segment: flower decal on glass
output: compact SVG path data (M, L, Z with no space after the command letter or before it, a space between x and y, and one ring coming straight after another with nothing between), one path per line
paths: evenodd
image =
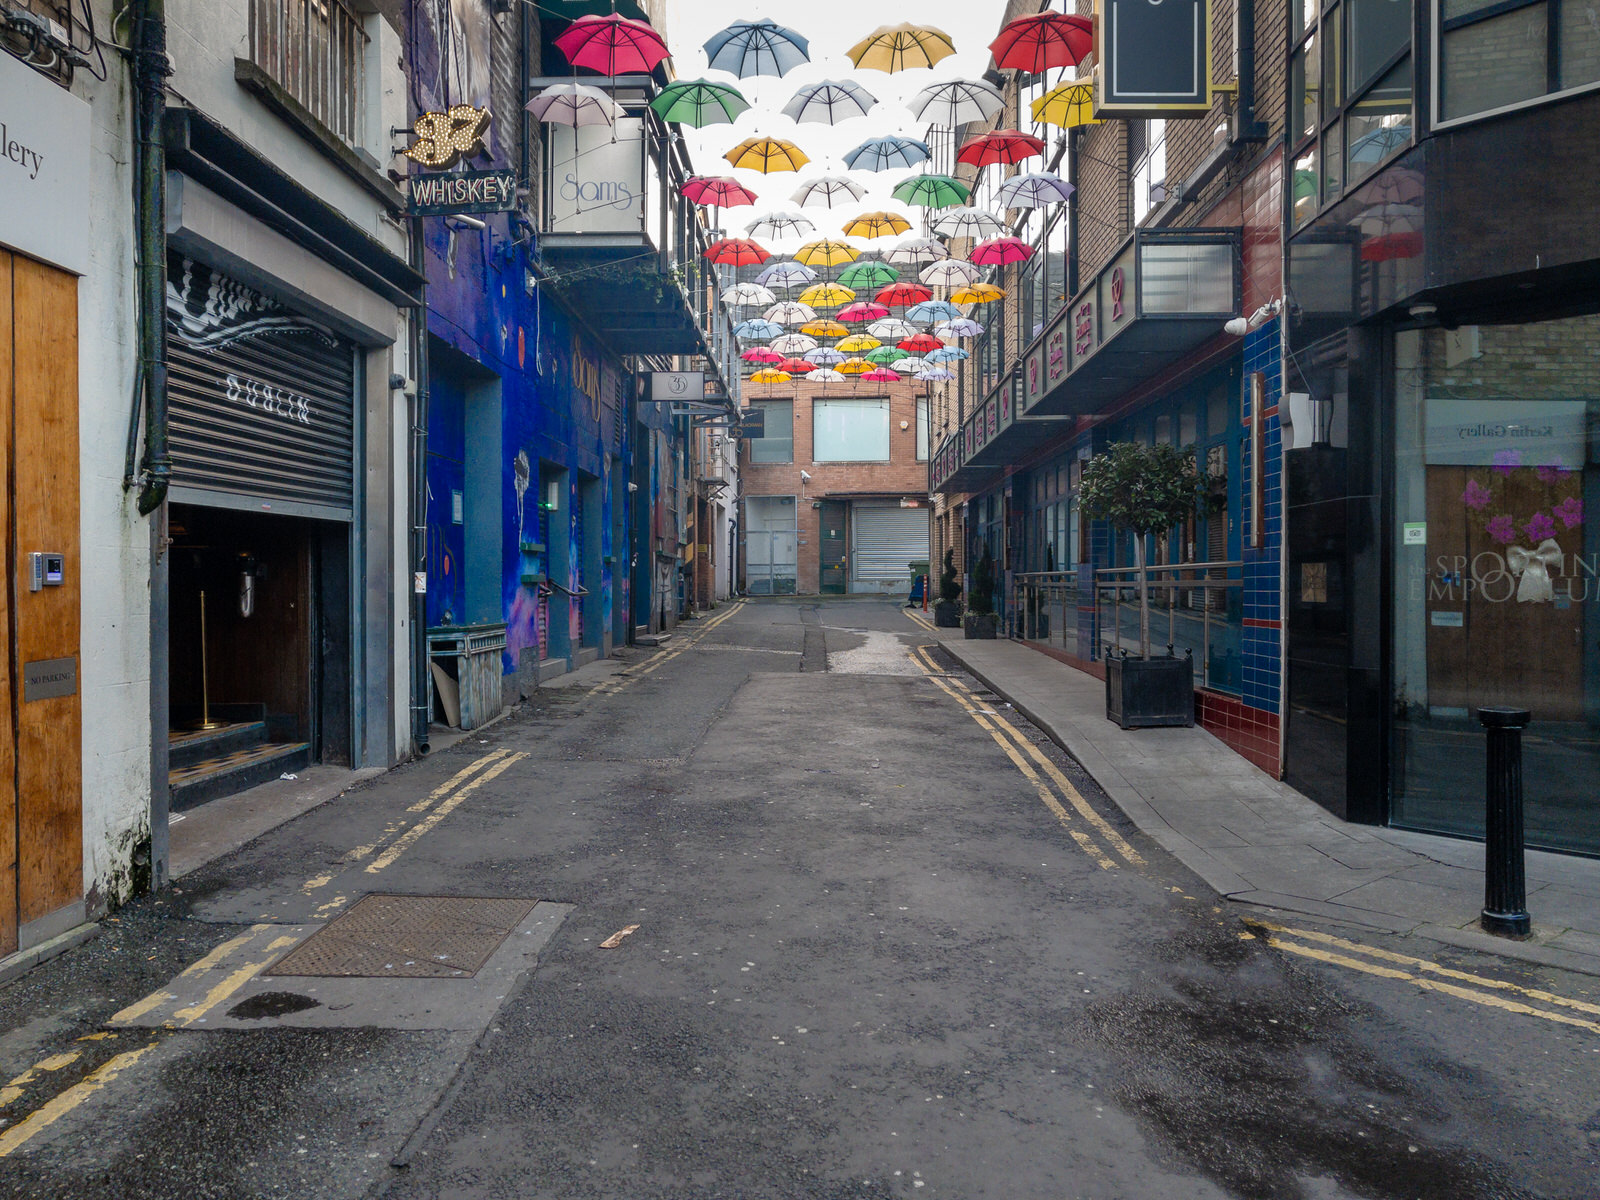
M1583 502L1576 497L1569 497L1553 508L1554 516L1560 520L1565 528L1572 529L1581 526L1583 519Z
M1491 519L1485 524L1486 531L1493 540L1502 545L1508 545L1516 541L1518 534L1513 517L1508 514L1502 514Z
M1496 452L1493 457L1493 469L1504 477L1521 466L1521 454L1519 450L1509 449Z
M1537 469L1537 476L1540 481L1548 485L1559 483L1570 473L1570 469L1555 463L1541 464Z
M1476 479L1469 479L1461 498L1464 505L1471 510L1478 511L1486 507L1492 498L1492 493Z
M1548 538L1553 538L1557 532L1555 522L1549 514L1537 511L1523 527L1532 543L1538 543Z

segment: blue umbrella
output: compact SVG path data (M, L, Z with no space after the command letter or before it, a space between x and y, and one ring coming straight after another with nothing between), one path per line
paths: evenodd
M797 122L823 122L832 126L844 120L865 115L878 101L858 84L851 81L824 81L802 87L782 111Z
M934 321L959 318L961 314L960 309L949 301L941 300L930 300L918 304L909 309L905 315L906 319L913 321Z
M947 346L932 352L926 356L928 362L936 364L964 360L970 357L969 351L958 347Z
M764 286L784 288L810 282L816 278L816 272L803 264L791 261L785 261L770 264L757 276L756 281Z
M931 148L923 141L895 136L867 140L844 155L847 165L853 169L880 171L904 167L908 168L929 160L931 156Z
M766 340L781 335L784 331L783 326L772 321L761 318L756 318L743 321L734 326L733 333L737 338Z
M737 22L715 34L703 44L711 68L729 72L740 78L762 75L782 76L800 64L809 61L809 44L806 38L766 18Z
M1369 165L1378 163L1392 152L1410 144L1412 129L1407 125L1382 126L1353 140L1349 148L1349 158L1351 162Z

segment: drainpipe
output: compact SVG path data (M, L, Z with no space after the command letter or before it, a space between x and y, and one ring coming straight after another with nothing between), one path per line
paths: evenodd
M165 316L166 269L165 210L165 163L162 129L165 107L165 78L171 74L166 45L165 0L142 0L136 25L133 61L136 134L139 151L139 176L137 180L138 226L139 355L145 387L145 426L144 481L138 499L138 513L148 517L164 503L172 473L168 438L167 371Z
M427 577L427 487L426 474L430 400L425 242L421 217L411 217L410 222L410 256L413 264L424 277L412 323L415 393L411 403L411 564L413 573ZM427 595L411 583L412 614L412 665L411 698L413 744L418 755L428 753L431 717L426 621Z
M1256 118L1255 55L1255 29L1254 0L1237 0L1235 11L1237 67L1237 109L1233 139L1236 143L1264 141L1268 134L1267 125Z

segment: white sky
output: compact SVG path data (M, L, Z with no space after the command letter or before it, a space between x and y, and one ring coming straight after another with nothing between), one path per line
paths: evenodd
M767 249L784 257L809 238L842 237L841 227L853 214L884 209L906 213L919 234L925 209L907 206L891 197L893 186L922 167L875 172L846 170L843 155L863 141L892 134L922 139L926 125L914 119L905 105L922 87L947 79L980 79L990 63L988 44L998 32L1004 13L1004 0L925 0L906 6L865 5L847 0L813 0L780 4L765 0L665 0L665 25L677 77L734 84L753 105L735 123L682 128L696 173L732 176L760 197L757 204L718 212L719 223L732 236L746 237L746 226L763 212L798 209L818 227L808 238L760 239ZM780 78L768 75L738 79L726 72L709 70L703 42L733 22L767 17L809 39L811 59ZM888 73L857 69L844 52L879 26L906 20L936 27L950 35L958 51L932 67ZM866 115L831 126L821 122L796 123L780 111L804 84L851 79L880 101ZM779 137L793 142L812 159L800 172L762 173L734 168L721 156L751 136ZM861 201L848 205L800 207L790 199L803 181L824 174L845 174L868 189ZM886 249L899 239L883 238L854 245Z

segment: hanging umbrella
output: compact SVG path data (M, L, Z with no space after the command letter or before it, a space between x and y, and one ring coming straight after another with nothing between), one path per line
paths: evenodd
M737 168L755 170L765 174L781 171L797 171L806 163L810 161L807 155L791 142L781 139L756 137L748 139L725 154L724 158Z
M870 334L875 337L887 341L911 336L918 332L915 326L902 318L887 317L871 323L867 328Z
M1065 81L1032 102L1031 110L1035 122L1052 124L1066 129L1102 123L1093 115L1093 85L1089 79Z
M930 299L932 294L929 288L918 283L898 282L887 286L877 292L874 298L877 303L893 307L908 307Z
M925 369L916 373L912 378L918 381L931 382L945 382L956 378L950 370L935 367Z
M997 217L985 210L976 208L962 208L942 215L932 224L934 231L949 237L979 240L1004 234L1004 223Z
M970 352L958 347L944 346L927 354L927 360L931 363L939 364L949 362L961 361L970 357Z
M786 288L808 283L816 278L816 272L800 263L791 261L773 263L756 276L756 282L769 287Z
M895 245L885 256L888 262L909 265L919 262L949 258L950 254L947 248L938 240L930 238L909 238Z
M952 303L946 300L930 300L914 306L905 315L908 320L922 322L954 319L962 317L960 310Z
M833 126L841 121L865 115L878 101L856 82L827 80L800 88L782 112L797 122L820 122Z
M647 22L624 17L614 13L604 16L592 15L579 17L553 41L574 66L589 68L610 76L632 73L650 73L670 52L660 34Z
M996 66L1038 75L1051 68L1076 67L1093 49L1093 26L1090 17L1047 10L1010 21L989 45Z
M943 208L965 203L971 194L971 186L950 176L937 174L925 174L908 177L894 188L892 195L903 202L931 208Z
M711 244L705 251L704 256L712 262L724 265L740 266L760 264L772 256L757 243L744 239L721 239Z
M929 145L921 140L892 135L867 140L845 153L844 159L848 167L855 170L876 171L913 167L931 159L932 151Z
M977 283L954 291L949 298L953 304L971 304L988 303L1005 297L1006 290L995 285L987 283Z
M1067 200L1075 190L1073 185L1048 172L1021 174L1006 180L995 192L995 203L1006 208L1035 208Z
M1363 261L1380 262L1419 257L1423 250L1424 237L1422 233L1414 231L1401 231L1385 234L1365 240L1361 243L1360 256Z
M971 138L963 144L957 155L957 161L981 168L996 164L1014 164L1043 153L1044 145L1043 140L1013 129L1000 129Z
M827 319L819 319L803 324L799 327L799 332L805 335L817 338L830 337L842 337L848 334L848 328L836 321Z
M862 356L875 365L884 366L895 360L905 357L904 352L893 346L884 345L874 349Z
M680 192L694 204L722 209L753 204L759 197L730 176L690 176L680 187Z
M875 382L889 382L898 381L901 377L893 370L881 366L874 370L862 373L859 377L862 381Z
M749 381L755 383L775 383L791 381L792 376L786 372L768 368L754 372L749 378Z
M912 355L901 355L887 364L889 368L904 376L926 369L929 365L925 359Z
M700 79L675 81L666 85L650 103L650 107L666 122L684 124L697 128L718 123L730 123L750 107L743 95L733 86Z
M758 218L747 225L747 232L754 237L766 237L774 239L804 236L815 231L814 223L799 213L784 211L776 211Z
M792 358L785 358L775 366L777 370L787 372L792 375L796 374L805 375L817 369L816 365L802 358Z
M771 290L754 283L742 282L731 286L721 293L721 300L735 306L750 306L771 304L776 300Z
M809 59L809 40L765 17L757 20L737 22L718 32L703 44L710 68L728 72L740 78L762 75L781 76Z
M764 319L787 325L798 324L815 319L816 314L808 305L794 301L782 301L774 304L763 313Z
M875 349L883 344L880 340L866 334L857 333L838 342L835 349L852 354L858 354Z
M799 297L800 302L810 305L815 308L831 308L846 304L855 299L855 291L832 281L811 285Z
M848 204L860 199L865 191L864 187L847 178L840 176L823 175L803 183L792 196L792 200L803 207L818 206L831 208L838 204Z
M936 351L944 348L943 341L929 333L916 333L908 338L903 339L896 344L900 351L916 354L923 354Z
M831 366L846 360L847 355L834 347L820 347L806 352L803 358L812 363L821 366Z
M836 364L835 371L845 375L861 375L874 369L875 364L861 358L850 358Z
M985 326L974 320L963 317L957 317L938 322L933 328L933 332L942 338L963 338L979 336L983 331ZM945 352L955 357L964 358L968 357L968 351L947 347Z
M846 222L842 228L845 234L870 239L901 234L912 228L910 221L900 214L886 211L878 211L860 215Z
M804 244L793 256L798 262L811 266L832 266L853 261L860 256L860 250L846 243L828 239L822 239Z
M770 344L771 348L787 356L796 356L817 348L818 344L815 339L805 335L796 333L786 333L773 338Z
M1004 108L1004 100L999 90L987 82L957 79L929 85L917 93L909 103L911 114L918 119L951 130L968 123L990 120Z
M881 26L846 52L857 68L879 70L890 74L904 69L927 68L956 52L949 34L931 26L920 26L907 22Z
M970 262L952 258L934 262L922 270L919 276L920 281L928 286L957 287L975 282L981 278L982 272Z
M782 326L762 318L754 318L740 322L733 327L734 337L741 339L767 339L781 335L783 331Z
M859 261L841 272L838 282L849 288L862 289L879 286L893 282L899 277L899 272L885 263L873 261Z
M527 102L525 109L541 122L574 126L613 125L622 111L612 98L600 89L572 82L547 86Z
M837 315L838 320L849 323L863 323L873 321L889 315L889 308L877 303L868 301L859 301L841 310Z
M979 243L972 251L969 257L972 263L982 265L1003 265L1027 260L1035 253L1034 248L1026 242L1016 237L1001 237Z
M740 356L743 361L761 364L769 364L781 362L785 356L767 346L755 346L742 352Z
M828 382L843 381L849 378L837 370L826 368L822 368L813 372L807 377L809 382Z

